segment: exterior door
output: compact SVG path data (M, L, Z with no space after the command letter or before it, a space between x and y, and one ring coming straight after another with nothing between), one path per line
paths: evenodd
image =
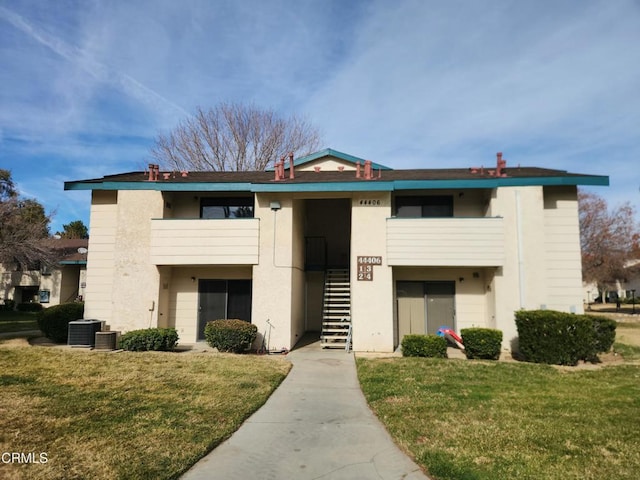
M406 334L426 334L426 320L425 299L424 282L406 281L398 281L396 285L398 325L398 331L400 342Z
M198 340L205 340L204 332L206 323L213 320L226 318L226 280L199 280L198 330Z
M420 281L397 281L396 286L398 329L399 343L406 334L436 334L440 326L448 326L455 329L455 282L451 281L426 282Z
M207 322L219 319L238 319L251 322L251 280L199 280L198 329L198 340L205 340L204 331Z
M427 334L436 334L440 326L447 326L455 329L455 301L455 282L448 281L444 282L425 282L427 329Z

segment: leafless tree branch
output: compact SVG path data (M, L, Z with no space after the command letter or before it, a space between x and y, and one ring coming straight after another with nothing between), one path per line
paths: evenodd
M239 103L223 103L207 110L198 108L194 116L184 120L172 131L158 136L151 150L151 156L165 168L178 170L211 171L258 171L263 170L275 161L291 152L297 155L305 155L318 149L320 142L319 131L304 119L297 116L283 117L272 110L264 110L252 105L247 106Z

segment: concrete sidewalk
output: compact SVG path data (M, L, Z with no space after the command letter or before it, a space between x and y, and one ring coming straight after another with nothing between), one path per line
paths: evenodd
M182 478L186 480L221 479L333 479L401 479L414 480L427 478L416 464L400 451L381 424L368 408L357 379L354 356L341 350L322 350L317 342L293 351L287 356L293 364L291 372L262 408L249 418L232 437L220 445L188 471Z

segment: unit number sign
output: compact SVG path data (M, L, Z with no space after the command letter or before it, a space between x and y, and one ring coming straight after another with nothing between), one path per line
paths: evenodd
M373 267L376 265L382 265L382 256L357 256L357 281L373 281Z

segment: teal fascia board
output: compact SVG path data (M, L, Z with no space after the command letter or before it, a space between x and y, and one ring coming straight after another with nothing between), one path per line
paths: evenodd
M396 180L392 181L364 180L349 182L320 182L298 183L279 182L267 183L209 183L205 182L191 183L148 182L107 182L101 183L69 182L65 183L65 190L137 190L221 192L237 191L252 192L295 192L380 191L434 189L468 189L525 186L573 186L578 185L609 186L609 176L559 176L557 177L538 177L516 178L512 177L448 180Z
M520 178L506 177L501 178L452 180L398 180L394 181L394 190L433 189L463 189L486 188L511 187L522 186L565 186L590 185L609 186L609 177L603 176L580 176L578 177L534 177Z
M144 190L169 191L252 191L252 183L238 183L234 182L222 183L212 183L208 182L186 183L154 182L103 182L99 183L91 182L78 182L65 182L64 189L67 190Z
M88 261L84 260L67 260L69 261L62 260L64 261L57 262L61 265L86 265Z

